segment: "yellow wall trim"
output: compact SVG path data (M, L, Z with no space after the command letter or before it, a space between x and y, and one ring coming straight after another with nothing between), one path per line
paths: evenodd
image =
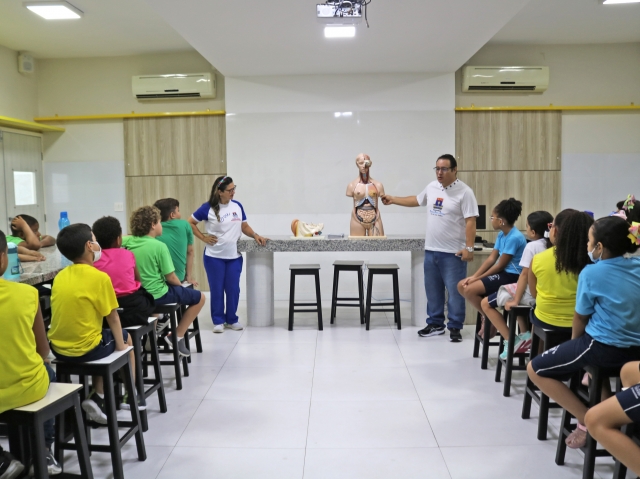
M552 105L546 106L509 106L487 107L477 107L473 105L469 107L456 107L454 111L591 111L614 110L640 110L640 105L635 105L632 103L628 105L590 106L556 106Z
M224 110L217 111L208 111L180 112L166 112L144 113L114 114L90 115L65 116L41 117L36 118L33 120L42 122L61 121L90 121L97 120L120 119L143 118L179 117L192 116L218 116L227 114Z
M22 120L10 117L0 116L0 126L8 127L14 129L35 132L63 132L66 130L61 127L45 125L29 121Z

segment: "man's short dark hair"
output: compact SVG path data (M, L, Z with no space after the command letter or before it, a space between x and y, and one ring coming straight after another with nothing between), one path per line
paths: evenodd
M0 253L5 253L7 249L7 243L6 236L4 232L0 230Z
M110 216L104 216L93 223L92 229L98 243L102 249L107 249L117 247L117 239L122 233L122 229L118 219Z
M450 164L450 168L455 169L453 168L457 168L457 162L454 156L450 154L444 154L439 157L438 156L438 160L449 160Z
M92 241L92 230L87 224L77 223L64 228L58 233L56 241L57 247L61 254L71 261L74 261L80 258L84 253L85 249L85 245L88 241Z
M156 201L154 206L160 210L161 216L161 221L164 222L169 221L171 213L173 213L178 206L179 208L179 200L172 198L165 198Z

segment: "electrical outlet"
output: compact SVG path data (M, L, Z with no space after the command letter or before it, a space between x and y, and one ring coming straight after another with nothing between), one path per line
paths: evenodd
M116 202L115 204L114 202L114 211L119 212L120 212L124 211L124 207L123 203Z

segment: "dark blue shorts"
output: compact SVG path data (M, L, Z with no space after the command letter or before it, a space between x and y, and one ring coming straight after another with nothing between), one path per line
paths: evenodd
M533 369L539 376L557 379L562 381L570 379L573 374L578 372L587 366L596 366L609 369L621 369L627 362L640 360L640 347L620 348L604 344L593 339L589 334L585 333L581 337L568 341L548 350L534 358L531 363Z
M187 306L197 304L200 302L202 293L199 291L191 288L180 286L168 285L169 289L165 295L155 300L155 304L158 305L176 303Z
M532 309L530 313L530 320L533 325L547 331L560 332L565 332L572 333L572 327L563 327L549 324L542 321L537 317L535 313L535 309Z
M71 357L60 354L55 351L53 347L50 348L56 358L62 361L77 363L82 363L102 359L108 356L114 352L116 346L112 331L109 329L102 329L102 338L99 344L94 349L82 356L76 357ZM123 328L122 333L124 342L126 343L128 338L128 332Z
M640 423L640 384L632 386L625 390L616 394L617 399L625 413L633 422Z
M500 287L501 286L509 284L517 283L519 278L519 274L509 273L503 271L496 274L481 278L480 280L483 284L485 288L485 293L487 296L497 292Z

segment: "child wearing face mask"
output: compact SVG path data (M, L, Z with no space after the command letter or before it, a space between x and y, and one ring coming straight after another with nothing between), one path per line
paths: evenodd
M535 357L528 365L528 373L532 381L547 395L572 414L578 421L578 427L566 438L566 444L572 448L582 447L586 443L587 429L584 422L587 408L564 382L586 366L591 365L611 369L620 369L627 362L640 360L640 258L625 258L624 254L636 252L640 243L639 232L620 217L608 217L597 220L589 230L587 252L594 264L586 266L580 274L573 323L572 339ZM603 386L608 390L607 380Z
M81 363L105 358L115 351L121 351L132 344L126 330L122 329L117 311L118 305L116 296L110 277L94 267L94 262L100 259L101 251L90 227L85 224L73 224L61 230L57 237L57 245L60 253L73 263L60 271L53 281L51 301L52 318L48 336L53 354L61 361ZM90 420L103 424L107 424L102 377L93 377L94 389L82 405ZM106 318L109 328L103 330L103 318ZM134 364L133 349L130 360Z

